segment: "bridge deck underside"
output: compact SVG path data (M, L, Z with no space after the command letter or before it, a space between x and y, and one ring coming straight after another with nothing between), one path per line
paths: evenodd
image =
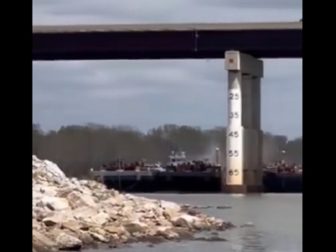
M63 33L57 32L33 32L33 60L68 60L131 59L181 59L224 58L224 52L230 50L237 50L254 56L260 58L300 58L302 55L302 29L293 29L285 30L247 30L243 31L229 30L221 31L215 30L211 31L172 31L122 32L118 31L102 32L93 31L89 32L67 32Z

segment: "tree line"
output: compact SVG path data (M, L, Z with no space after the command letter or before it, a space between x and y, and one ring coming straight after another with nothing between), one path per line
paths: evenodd
M61 127L58 131L55 130L44 132L38 124L33 124L33 154L42 159L47 159L57 163L65 172L68 176L77 176L82 177L87 175L90 168L97 168L118 158L120 158L128 162L132 162L144 159L149 162L155 162L159 161L164 164L168 161L168 157L171 151L185 151L187 155L188 159L200 159L207 158L214 160L216 147L220 148L222 160L224 163L224 157L226 141L226 129L221 127L205 130L198 127L184 126L169 124L154 128L145 133L131 127L124 126L114 127L110 127L94 124L90 124L83 126L73 125ZM300 138L289 141L286 136L273 135L269 133L264 133L263 138L263 153L264 163L268 163L283 159L289 162L302 163L302 138Z

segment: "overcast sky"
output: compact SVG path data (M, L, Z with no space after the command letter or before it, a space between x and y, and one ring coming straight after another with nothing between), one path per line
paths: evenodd
M84 124L91 122L108 125L131 125L143 131L167 123L183 124L208 128L227 125L227 74L224 70L224 60L176 60L142 61L77 61L33 62L33 121L40 124L44 130L57 129L62 125L77 124ZM248 22L271 21L299 21L302 16L302 2L297 0L171 0L164 1L151 0L33 0L33 25L78 24L150 23L197 22ZM302 61L298 59L282 59L280 60L264 60L265 76L262 82L262 130L278 134L284 134L292 138L302 135Z

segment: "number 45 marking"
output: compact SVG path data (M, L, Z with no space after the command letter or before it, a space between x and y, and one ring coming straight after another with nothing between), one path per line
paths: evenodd
M230 137L235 137L235 138L239 137L239 135L238 131L230 131L228 135Z

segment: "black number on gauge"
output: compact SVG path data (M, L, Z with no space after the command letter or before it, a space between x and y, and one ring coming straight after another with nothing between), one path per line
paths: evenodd
M230 93L229 95L229 99L232 100L238 100L239 98L239 94L237 93Z
M238 157L239 155L239 154L238 150L229 150L228 152L228 156L231 157Z
M229 117L230 119L235 118L239 118L239 113L237 112L230 112Z
M228 135L230 136L228 137L234 137L235 138L239 137L239 135L238 131L230 131Z

